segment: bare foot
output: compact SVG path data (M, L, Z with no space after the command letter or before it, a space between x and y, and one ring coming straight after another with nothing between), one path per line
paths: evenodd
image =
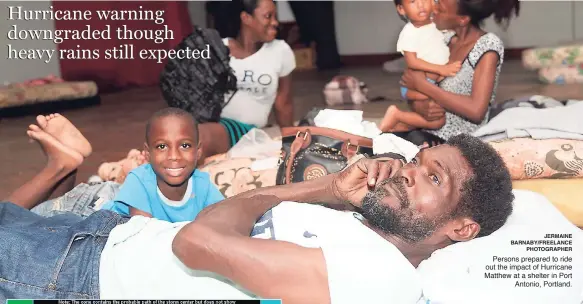
M380 130L384 132L389 132L397 125L398 121L398 114L400 110L394 105L391 105L387 110L380 124Z
M127 158L134 159L138 158L142 153L140 150L135 149L131 149L128 153Z
M138 156L136 160L137 160L138 166L140 166L149 162L149 157L146 151L141 151L139 156Z
M77 128L65 117L57 113L58 114L52 114L45 116L39 115L37 118L38 125L46 132L51 135L63 144L80 153L84 157L88 157L92 152L92 148L90 144Z
M395 126L387 131L385 131L389 133L400 132L406 132L416 129L406 124L399 122L395 125Z
M48 158L48 162L47 166L55 169L61 172L65 176L79 167L83 161L83 157L80 153L65 145L36 125L30 125L27 132L28 136L38 142Z
M98 175L102 180L107 181L117 181L116 179L122 169L122 161L118 162L107 162L100 165L98 169Z
M49 74L46 78L47 82L50 83L60 83L64 82L62 78L55 76L57 75Z

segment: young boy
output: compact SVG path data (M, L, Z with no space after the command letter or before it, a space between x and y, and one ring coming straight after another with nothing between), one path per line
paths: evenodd
M129 216L140 215L151 217L171 222L192 221L202 209L225 198L211 182L208 174L195 169L201 153L198 135L198 126L196 121L189 113L177 108L166 108L154 114L147 124L146 131L146 140L144 149L149 162L131 171L128 175L113 201L107 203L103 208Z
M446 77L455 75L461 67L461 62L456 62L451 64L447 64L449 60L449 49L445 42L444 36L431 20L431 15L433 10L434 0L394 0L398 13L408 21L399 35L397 46L397 51L402 53L409 69L420 70L425 72L428 81L435 83ZM427 121L417 113L401 111L394 105L389 107L380 125L380 129L384 132L402 132L417 128L436 129L441 128L445 123L445 118L437 121ZM419 92L410 90L405 87L401 87L401 96L407 100L425 100L430 99Z

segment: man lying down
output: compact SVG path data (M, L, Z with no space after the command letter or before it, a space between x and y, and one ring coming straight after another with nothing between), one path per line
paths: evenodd
M407 165L395 160L362 159L338 173L302 183L258 189L228 199L204 209L192 223L170 223L138 216L129 220L109 211L99 211L85 219L67 214L46 219L10 203L0 204L0 246L2 250L0 298L36 298L175 299L229 299L268 298L283 299L283 303L363 303L374 300L383 303L415 304L422 294L415 267L436 250L454 243L488 235L502 226L512 211L513 197L510 176L502 160L490 146L473 137L462 135L451 138L447 144L423 150ZM348 204L360 212L337 211L316 204Z

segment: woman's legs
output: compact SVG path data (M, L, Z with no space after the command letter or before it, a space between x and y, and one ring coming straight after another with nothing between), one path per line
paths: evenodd
M214 155L228 152L231 146L229 136L225 128L222 124L218 123L204 123L199 125L199 135L202 148L202 154L199 160L198 165L202 165L206 158Z
M199 165L202 165L207 157L228 152L230 148L236 144L242 137L255 127L255 126L247 124L231 119L224 118L218 123L204 123L199 125L199 134L202 147L202 155L200 160L199 158Z
M60 114L51 114L46 116L38 116L36 118L38 125L30 125L27 133L30 138L38 142L43 150L48 159L45 167L34 177L29 181L14 191L7 199L8 201L28 209L31 209L47 199L61 196L74 188L77 169L79 165L83 162L85 156L91 155L92 147L86 139L81 133L70 121Z
M74 184L76 170L83 161L82 155L78 152L64 145L52 136L35 125L31 125L27 133L30 137L38 142L43 150L48 159L45 167L35 176L29 181L14 191L6 200L27 209L31 209L51 196L56 191L65 192L71 189L64 189L70 186L72 189L71 180Z
M383 132L405 132L416 129L440 129L445 123L445 116L443 119L432 121L427 121L420 115L414 112L402 111L392 104L387 110L383 119L380 124L380 130Z

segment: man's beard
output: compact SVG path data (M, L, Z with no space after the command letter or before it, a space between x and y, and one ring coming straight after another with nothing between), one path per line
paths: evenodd
M428 237L439 228L444 221L444 218L431 219L422 214L414 209L410 209L410 202L405 188L404 179L401 177L393 177L384 181L377 185L375 190L367 193L363 200L362 207L362 214L368 221L370 225L379 229L388 234L394 235L402 239L407 242L413 243L418 242ZM383 199L392 195L383 187L388 183L396 192L396 198L400 203L398 209L394 209L389 206L380 204Z

